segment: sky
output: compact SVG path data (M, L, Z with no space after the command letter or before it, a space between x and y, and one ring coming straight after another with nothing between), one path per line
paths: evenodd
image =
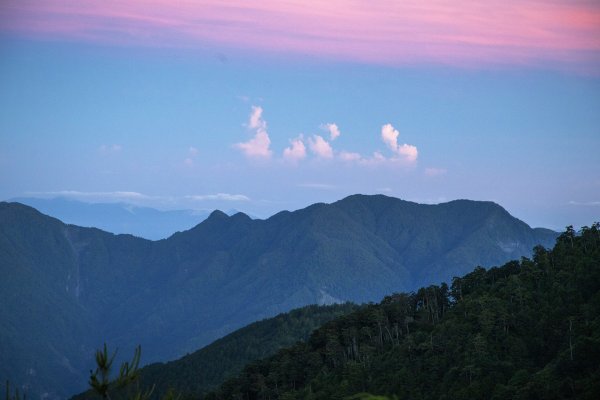
M282 210L295 210L316 202L332 202L354 193L383 194L421 203L439 203L463 198L495 201L532 226L559 229L592 224L600 219L600 4L596 1L520 0L456 1L302 1L44 0L4 0L0 2L0 198L61 196L91 202L126 202L163 209L236 209L262 219Z

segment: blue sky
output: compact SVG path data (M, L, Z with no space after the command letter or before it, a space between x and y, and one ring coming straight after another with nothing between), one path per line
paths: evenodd
M496 201L530 225L560 229L569 224L579 226L600 220L600 81L596 63L588 64L585 72L552 68L552 64L508 65L499 62L482 65L449 65L440 61L385 65L381 63L226 46L183 47L142 44L118 44L69 38L38 38L0 30L0 198L62 195L88 201L124 201L161 208L238 209L263 218L283 209L297 209L315 202L332 202L352 193L379 193L419 202L435 203L461 198ZM269 140L269 156L248 156L238 144L250 142L262 130ZM305 148L295 161L283 154L295 139ZM341 135L333 139L325 124L336 124ZM318 135L330 150L315 146ZM381 134L385 124L391 125L386 136Z

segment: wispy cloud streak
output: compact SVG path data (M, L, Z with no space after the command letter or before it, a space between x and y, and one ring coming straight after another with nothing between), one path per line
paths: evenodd
M98 201L102 200L107 201L121 201L126 200L130 201L139 200L149 200L157 197L150 196L134 191L112 191L108 192L92 191L60 190L62 191L55 191L37 192L33 191L24 193L27 195L51 197L63 197L79 199L84 199L92 201Z
M159 201L175 203L182 200L203 201L250 201L249 197L243 194L217 193L213 194L187 195L181 197L173 196L153 196L133 191L88 191L66 190L60 190L62 191L28 192L24 195L38 197L62 197L91 202L101 202L105 201L112 202L116 201L139 202Z
M242 194L217 193L217 194L192 195L183 196L186 199L198 201L216 200L225 201L248 201L251 199L247 196Z
M408 0L404 1L386 0L371 2L356 0L306 1L299 0L250 2L239 0L220 1L208 0L174 2L167 0L93 0L82 2L63 0L8 0L0 4L0 30L24 35L121 44L173 46L220 46L283 53L291 53L336 59L390 65L418 64L431 62L470 67L493 64L540 65L549 60L556 62L558 67L597 73L600 65L600 5L597 1L525 0L494 0L483 2L474 0L434 1Z

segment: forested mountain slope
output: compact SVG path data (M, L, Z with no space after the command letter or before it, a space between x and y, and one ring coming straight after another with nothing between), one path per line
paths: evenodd
M97 229L66 225L19 203L0 203L0 272L4 278L0 283L0 359L0 375L18 385L27 385L31 393L46 393L49 398L62 397L85 388L87 371L93 365L92 354L103 342L125 354L131 354L135 345L141 344L146 362L166 361L195 350L228 333L251 322L309 304L323 304L346 301L363 302L377 300L394 291L408 290L464 273L476 265L489 266L526 255L535 244L550 246L557 234L543 229L532 229L494 203L461 200L437 205L422 205L384 196L355 195L331 204L318 204L293 212L282 212L266 220L253 220L240 212L230 217L218 211L192 229L159 241L149 241L129 235L114 235Z
M389 295L380 303L366 307L328 323L313 333L309 341L283 350L272 357L249 364L238 377L228 381L204 399L341 399L367 392L403 399L600 399L600 243L600 231L597 223L591 228L585 228L579 237L571 228L562 234L552 250L536 247L532 259L524 259L486 270L481 267L447 285L423 287L414 293Z
M361 307L351 303L324 305L311 305L253 323L230 334L193 353L187 355L177 360L166 363L154 363L140 369L140 392L152 391L152 399L161 399L171 390L185 397L192 397L204 394L240 372L246 364L273 354L278 350L294 345L297 341L306 341L314 330L330 320L347 314ZM95 395L89 391L73 397L73 400L88 399ZM111 395L113 400L122 398L118 391Z

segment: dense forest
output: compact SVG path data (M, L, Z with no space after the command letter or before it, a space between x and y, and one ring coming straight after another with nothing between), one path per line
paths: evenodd
M294 345L297 341L306 341L314 330L325 323L356 310L360 307L351 303L323 306L311 305L280 314L274 317L255 322L224 337L197 351L171 362L149 364L138 371L139 379L135 386L143 393L150 393L149 399L160 399L172 392L188 397L196 397L213 389L227 379L240 373L245 365L252 361L270 356L280 349ZM89 391L71 398L75 400L89 399L93 394ZM117 391L112 398L126 399L128 391Z
M422 288L415 293L390 295L378 304L372 304L325 324L314 332L308 341L280 351L274 356L248 364L240 375L227 381L217 390L207 395L204 399L324 399L369 398L369 393L401 399L558 399L562 398L599 399L600 393L600 225L594 224L591 228L585 227L578 235L570 226L558 239L552 251L536 246L532 259L526 258L487 270L480 268L447 284Z

